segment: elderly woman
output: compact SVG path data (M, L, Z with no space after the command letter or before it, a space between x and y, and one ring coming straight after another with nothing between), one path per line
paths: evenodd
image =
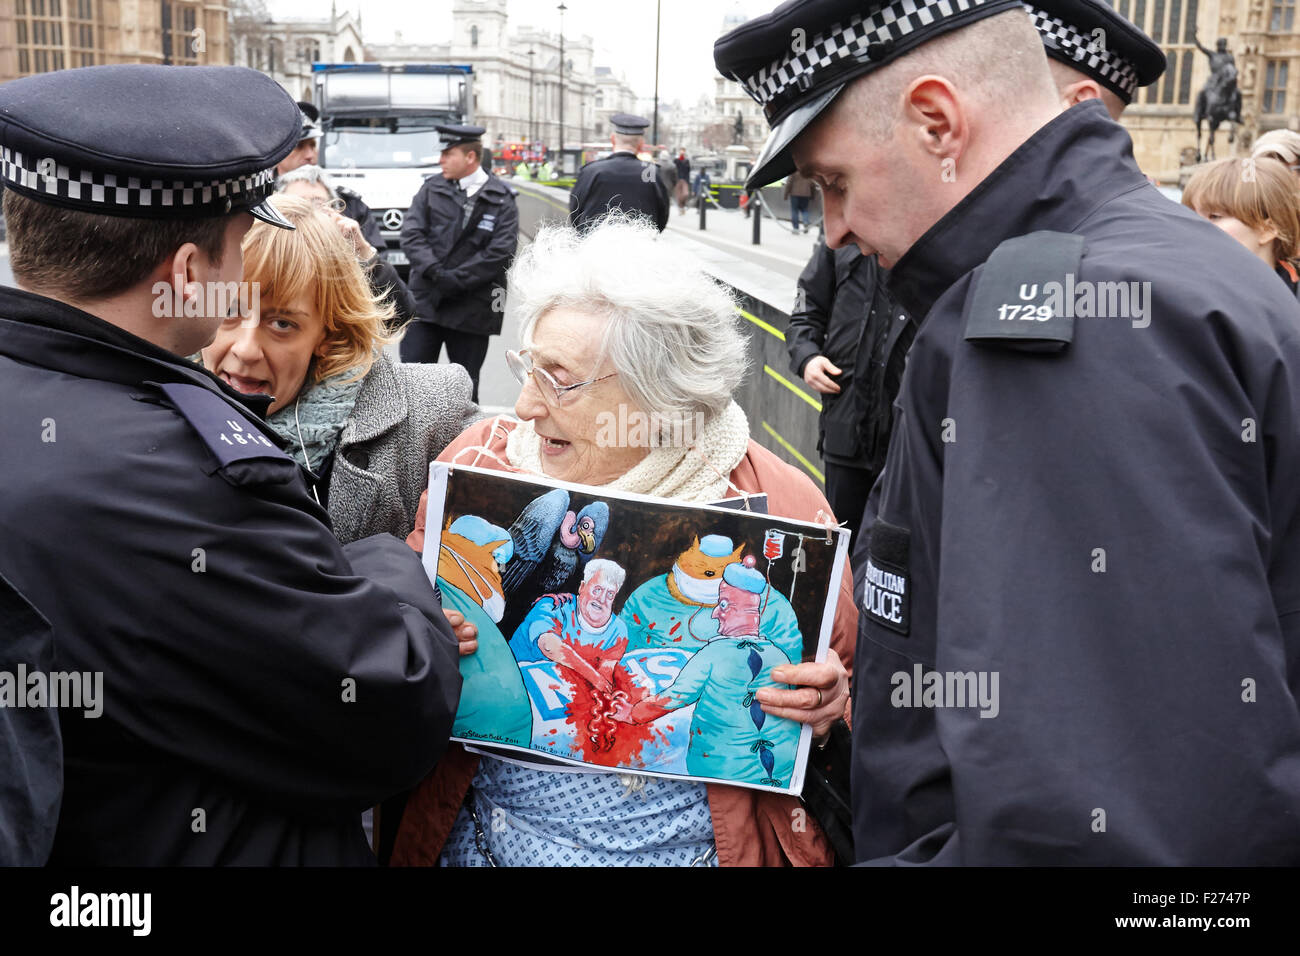
M395 269L383 256L385 245L381 232L365 206L364 221L352 219L343 212L345 205L323 170L316 165L304 165L281 176L276 183L277 192L306 199L330 211L331 217L349 241L362 265L372 289L386 304L392 306L395 314L388 324L391 329L403 326L413 318L415 306L413 298Z
M746 344L731 297L686 254L657 239L655 229L614 216L582 236L566 226L543 228L510 272L509 302L520 320L524 349L508 357L522 388L515 406L519 421L479 422L449 446L439 460L523 472L543 477L692 502L709 502L744 493L767 493L769 513L809 521L830 515L826 500L811 480L750 439L747 417L731 397L745 375ZM795 797L717 784L527 767L488 756L479 758L454 745L437 769L412 795L401 821L392 862L397 864L500 865L741 865L830 864L834 858L828 842ZM847 712L848 680L844 665L854 648L857 617L847 570L840 584L829 661L778 666L771 676L793 689L764 688L756 695L766 713L811 724L818 740ZM609 422L658 422L658 442L611 441ZM423 507L409 544L424 549Z
M291 231L256 223L243 239L244 276L259 291L252 315L227 319L201 357L205 366L236 391L273 395L267 421L290 445L286 450L307 469L314 495L329 514L336 534L345 543L385 531L403 538L413 530L421 491L427 486L428 463L477 416L467 373L459 365L396 365L384 354L385 326L393 311L372 292L347 229L339 226L339 216L304 199L281 195L271 201L296 228Z

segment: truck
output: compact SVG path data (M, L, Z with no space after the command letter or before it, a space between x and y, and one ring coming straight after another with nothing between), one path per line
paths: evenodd
M409 263L400 247L400 231L409 205L427 177L439 172L441 141L435 125L473 123L473 74L471 66L451 64L313 63L313 101L319 110L322 133L318 146L318 161L335 185L352 190L369 206L387 246L382 253L405 281Z

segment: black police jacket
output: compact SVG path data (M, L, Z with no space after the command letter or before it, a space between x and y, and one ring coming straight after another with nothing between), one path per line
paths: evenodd
M1159 194L1134 164L1129 137L1097 101L1087 101L1041 128L911 247L892 270L890 287L906 310L924 318L909 355L885 469L869 500L853 564L862 612L853 691L855 734L853 780L855 847L862 860L972 864L1256 864L1300 862L1300 358L1300 307L1266 266L1216 227Z
M401 228L401 245L410 261L409 288L416 304L416 318L464 332L482 335L500 334L503 322L506 273L518 247L518 213L514 193L502 180L492 174L474 195L471 216L462 228L463 208L456 187L437 173L427 179L413 199Z
M417 557L400 540L384 534L342 548L329 529L327 513L308 496L300 471L256 413L267 400L245 402L204 370L77 309L17 290L0 288L0 485L0 573L53 628L55 664L61 671L103 673L102 715L63 710L64 789L52 864L362 864L372 861L359 823L362 810L420 780L446 747L460 686L455 642Z
M828 462L869 471L866 481L874 480L883 464L892 423L893 407L908 350L917 326L893 301L885 285L889 272L880 267L876 256L864 257L854 245L835 250L819 243L798 281L798 291L786 338L792 370L801 377L810 358L823 354L842 371L835 379L842 391L818 396L822 404L818 450Z
M31 674L47 675L56 670L53 633L48 621L0 573L0 679L7 685L0 689L0 767L4 775L0 795L0 866L44 865L53 846L62 795L63 757L58 711L50 706L26 706L40 699L32 695Z
M587 163L580 171L570 195L570 223L581 230L613 208L640 214L650 219L661 232L667 226L670 204L668 190L656 165L639 159L629 151L618 151L604 158Z

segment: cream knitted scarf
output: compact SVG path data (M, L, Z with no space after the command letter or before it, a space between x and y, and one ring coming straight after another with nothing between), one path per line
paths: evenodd
M711 502L727 497L730 474L746 454L749 436L748 421L742 409L733 400L725 410L706 425L692 447L664 446L652 448L644 459L621 477L603 486L608 489L695 502ZM511 467L542 476L541 441L530 421L522 421L514 428L507 440L506 453Z

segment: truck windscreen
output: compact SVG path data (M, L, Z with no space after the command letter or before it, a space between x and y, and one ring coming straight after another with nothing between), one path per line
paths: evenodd
M437 165L440 153L440 137L430 121L372 119L347 121L347 125L336 124L322 137L322 163L333 168L406 168Z

